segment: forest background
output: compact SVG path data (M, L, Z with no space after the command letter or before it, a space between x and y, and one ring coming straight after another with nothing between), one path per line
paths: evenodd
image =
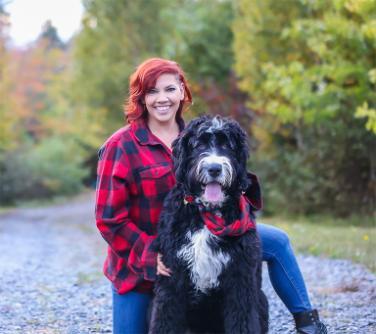
M25 49L10 47L8 32L9 20L4 0L0 0L0 205L13 205L24 200L76 194L86 187L95 185L95 173L98 148L111 133L125 124L123 106L128 90L128 78L137 65L149 57L163 57L179 61L187 75L194 95L194 104L185 115L186 121L200 114L219 114L232 117L239 121L250 136L251 148L250 168L260 176L264 193L265 214L328 215L339 217L362 217L360 221L369 221L374 213L376 176L376 0L205 0L83 0L85 10L80 32L67 42L62 42L52 22L46 22L38 39Z

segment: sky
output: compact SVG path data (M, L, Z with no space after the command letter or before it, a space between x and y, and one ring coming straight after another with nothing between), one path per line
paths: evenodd
M53 25L57 28L58 33L62 40L67 41L80 27L80 22L83 11L83 7L80 0L6 0L5 10L10 14L10 21L11 25L9 33L14 46L23 46L36 39L40 33L43 25L47 20L51 20Z

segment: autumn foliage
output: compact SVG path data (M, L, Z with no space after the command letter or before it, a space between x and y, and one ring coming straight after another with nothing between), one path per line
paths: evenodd
M90 0L84 2L85 10L80 33L67 43L62 42L51 22L47 22L35 42L23 49L10 48L6 32L9 19L4 10L0 10L0 73L1 77L0 126L0 176L1 200L10 202L16 199L77 192L82 186L95 183L96 152L106 137L125 123L122 107L128 90L129 76L140 63L151 56L177 60L187 74L193 94L193 105L185 115L186 120L203 113L227 115L237 119L249 134L252 150L250 167L260 175L265 197L265 211L272 213L327 213L346 216L356 213L369 214L375 206L376 159L375 154L376 86L376 4L374 0L289 0L283 1L261 0L156 1Z

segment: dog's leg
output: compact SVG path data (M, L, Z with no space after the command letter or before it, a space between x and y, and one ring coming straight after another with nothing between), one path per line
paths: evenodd
M184 291L178 292L171 283L171 278L167 277L158 277L159 282L156 286L155 297L153 301L153 306L149 330L149 334L169 334L184 333L186 328L186 321L185 298Z
M237 270L232 271L224 280L224 298L224 315L225 333L249 334L248 333L257 334L261 334L265 332L261 327L259 296L259 293L257 281L256 268L249 268L249 266L244 266L242 269L239 265Z
M268 333L269 323L268 305L268 301L266 296L263 291L260 291L259 297L260 303L260 319L261 333L264 334Z
M261 333L263 334L268 333L269 327L269 306L267 298L265 294L262 290L262 263L261 263L257 266L256 275L257 275L256 280L258 295L259 299L259 316L261 329Z

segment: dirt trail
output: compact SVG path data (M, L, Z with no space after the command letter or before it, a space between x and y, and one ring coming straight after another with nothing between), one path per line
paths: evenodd
M111 333L111 294L109 282L104 278L101 271L106 247L95 226L93 213L94 193L86 193L66 202L46 207L16 209L0 215L0 333L6 334L25 333L67 333L71 334L92 333ZM376 333L376 277L363 267L344 260L332 260L307 256L298 257L314 306L318 307L331 333ZM264 268L264 285L270 304L271 328L270 333L294 333L291 317L274 292L269 282L266 268Z

